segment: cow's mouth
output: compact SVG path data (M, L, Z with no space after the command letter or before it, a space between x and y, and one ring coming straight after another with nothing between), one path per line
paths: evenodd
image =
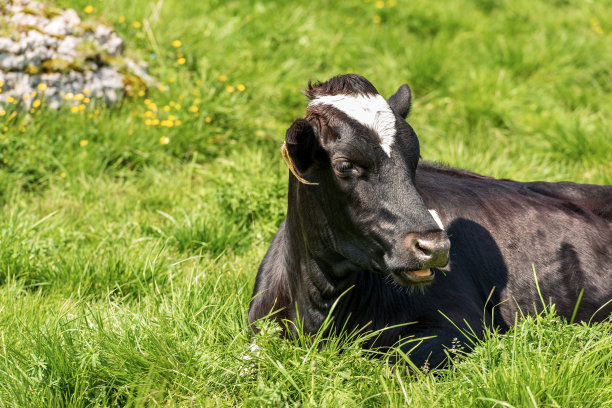
M421 269L423 270L404 271L398 272L394 272L393 276L398 283L405 286L426 285L432 282L434 278L435 274L433 269Z

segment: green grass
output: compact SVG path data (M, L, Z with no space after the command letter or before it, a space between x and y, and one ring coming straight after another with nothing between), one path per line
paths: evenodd
M38 111L29 116L21 113L11 118L12 105L0 121L0 406L337 406L434 406L595 407L612 405L612 336L610 322L592 326L568 325L550 313L523 320L503 337L494 333L453 367L436 373L409 373L372 357L359 346L363 338L281 340L271 324L256 338L259 354L252 352L246 317L256 269L286 209L287 169L278 152L287 126L304 112L306 99L300 92L310 80L348 72L362 73L387 97L406 81L413 87L414 103L409 119L420 138L423 158L494 176L526 180L562 180L612 184L612 3L608 1L412 1L378 9L375 1L267 2L228 1L187 2L175 0L157 2L117 0L96 2L93 18L110 22L127 41L128 52L149 61L149 72L163 84L110 109L94 105L82 113ZM147 98L159 107L154 117L163 120L173 115L183 123L174 127L146 126ZM64 0L57 4L83 10L88 1ZM150 31L133 28L132 21L144 22ZM183 52L186 64L177 65L177 52Z

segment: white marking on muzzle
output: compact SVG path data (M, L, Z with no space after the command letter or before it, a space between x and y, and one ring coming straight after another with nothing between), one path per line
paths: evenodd
M394 142L396 132L395 123L395 116L386 100L380 94L372 95L351 95L340 94L336 95L326 95L318 97L310 102L308 108L319 105L329 105L345 113L346 115L372 130L379 136L381 148L390 158L391 147Z
M440 229L444 230L444 227L442 222L436 210L431 209L427 210L429 211L439 227L440 227Z

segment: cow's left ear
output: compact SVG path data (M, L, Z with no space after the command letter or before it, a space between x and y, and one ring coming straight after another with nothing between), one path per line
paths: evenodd
M306 174L315 161L316 153L318 149L318 141L313 127L306 119L296 119L286 132L285 143L289 156L294 167L300 175Z
M389 105L394 112L405 119L410 111L411 105L411 88L406 84L402 84L399 88L396 93L391 96L388 100Z

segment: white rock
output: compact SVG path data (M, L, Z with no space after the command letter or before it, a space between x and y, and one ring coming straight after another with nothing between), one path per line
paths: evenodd
M7 38L0 38L0 53L5 52L9 52L13 45L13 41L11 39Z
M116 56L120 55L123 51L123 41L121 38L114 34L112 34L112 35L109 39L104 45L104 49L111 55Z
M51 19L49 23L44 26L43 31L48 34L65 36L71 34L72 32L71 28L67 24L66 20L62 16L58 16Z
M80 41L76 37L72 36L68 36L59 42L57 49L58 57L66 60L71 61L77 56L77 47Z
M73 27L77 27L81 22L81 21L77 13L72 9L68 9L64 11L62 15L65 20L69 26Z
M10 20L11 23L21 26L35 26L33 27L39 26L39 18L36 16L19 12L13 15Z

